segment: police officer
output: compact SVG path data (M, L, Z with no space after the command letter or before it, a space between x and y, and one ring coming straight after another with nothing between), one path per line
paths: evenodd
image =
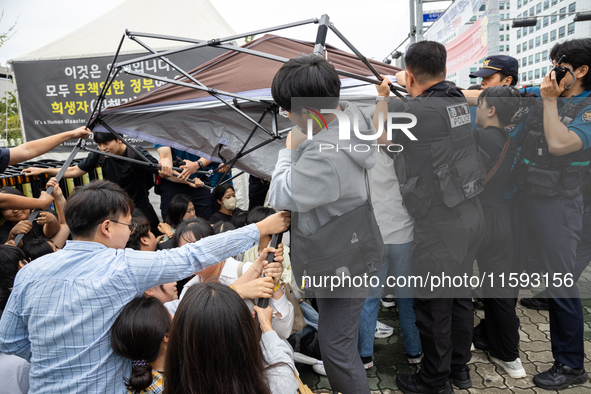
M467 102L459 89L445 82L446 68L446 48L437 42L423 41L411 45L405 57L406 67L405 79L407 91L413 98L402 107L393 108L396 113L403 110L416 116L418 124L410 130L417 140L411 140L402 132L393 135L390 142L403 145L403 153L396 158L397 176L402 185L403 201L408 211L415 219L413 263L414 274L426 278L430 276L452 276L471 275L476 252L484 231L484 216L476 195L481 191L486 170L480 160L470 125L471 121ZM424 354L421 370L415 375L401 374L397 375L397 385L405 393L453 393L451 381L460 388L472 387L467 364L471 357L470 349L473 325L472 305L469 288L446 286L434 289L429 295L431 289L415 288L414 306ZM374 125L379 128L379 116L386 113L389 91L387 78L378 88L379 99L374 117Z
M591 139L591 103L588 98L591 93L591 38L569 40L555 45L549 54L555 66L562 59L561 65L546 75L539 88L527 88L528 92L538 93L542 98L530 112L526 126L527 131L519 157L518 179L522 194L525 220L529 233L519 244L528 250L537 249L537 256L544 265L540 268L548 273L548 282L547 286L552 350L555 362L550 370L536 375L533 380L537 386L550 390L558 390L587 381L588 375L584 368L583 323L582 307L578 288L569 281L574 279L576 252L582 226L583 208L582 192L589 167Z

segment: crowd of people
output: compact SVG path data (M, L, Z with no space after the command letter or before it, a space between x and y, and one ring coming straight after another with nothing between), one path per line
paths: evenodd
M408 364L421 366L416 375L397 374L397 386L405 393L447 393L472 387L469 366L472 346L482 350L513 379L527 377L519 356L518 286L508 286L510 274L547 275L546 291L520 301L526 307L549 310L553 367L532 377L535 385L554 391L585 382L582 305L576 282L591 260L591 152L591 38L556 43L549 56L555 66L538 87L517 89L519 62L508 56L490 56L473 76L482 78L481 86L463 90L446 80L446 47L430 40L411 44L405 56L405 68L395 79L409 94L403 99L391 97L391 82L386 76L378 87L375 109L371 115L351 103L340 101L340 77L330 62L313 54L291 59L276 73L271 87L273 98L294 124L269 181L250 176L249 211L240 210L232 182L222 182L225 166L169 146L156 145L158 159L141 147L130 147L115 133L95 133L93 138L104 155L93 153L66 171L64 177L78 177L101 166L103 178L79 187L66 200L55 177L46 184L54 190L31 199L12 186L0 189L0 360L7 392L112 393L305 393L294 360L312 359L314 371L327 376L334 391L345 393L370 393L366 369L373 367L373 339L391 336L394 330L377 319L381 299L395 298ZM492 276L477 294L470 286L431 287L383 286L306 291L309 283L302 283L298 241L332 250L337 239L314 236L366 203L376 217L384 261L364 263L339 250L342 263L333 275L369 274L384 285L387 277L471 276L475 268ZM49 151L69 139L88 138L92 132L84 127L0 151L0 171ZM362 135L376 135L378 146L399 146L396 154L387 149L356 150L350 147L365 140ZM392 113L412 114L417 121L409 131L392 129ZM342 140L337 110L355 120L348 140ZM473 296L482 300L486 317L474 328ZM31 176L57 175L59 169L28 167L23 172ZM151 188L160 195L160 216L148 200ZM287 232L293 217L293 227L282 244L271 245L272 235ZM125 159L142 157L159 166L144 166ZM322 258L303 269L304 276L323 264ZM324 123L308 121L324 109ZM354 232L350 244L366 242ZM33 209L41 211L34 222L28 220ZM568 274L575 285L565 285ZM350 223L353 232L361 224Z

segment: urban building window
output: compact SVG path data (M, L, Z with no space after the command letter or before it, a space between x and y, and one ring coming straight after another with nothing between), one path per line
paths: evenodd
M523 0L523 4L524 6L527 5L528 1L529 0Z
M543 18L543 25L544 27L548 26L549 22L549 17L547 16Z
M522 59L522 67L528 66L527 65L527 58L525 57L523 58Z
M509 45L506 45L506 51L509 52Z
M564 19L566 16L566 7L560 9L560 20Z
M534 16L535 12L534 11L535 7L533 5L529 10L529 14L530 16Z
M536 14L539 14L542 10L542 3L538 3L536 7Z
M548 9L549 7L549 0L545 0L544 3L544 10Z
M504 3L500 3L499 5L499 9L502 10L504 10L505 6L504 8L505 4Z
M504 46L502 45L499 46L499 51L502 52L504 52Z
M517 33L517 39L520 39L521 37L521 30L518 30Z
M529 27L529 32L530 34L534 32L534 27L532 26L533 27Z
M542 56L542 60L544 61L549 60L548 57L548 50L544 50L546 51L543 51Z
M539 35L538 38L537 36L535 40L536 46L537 47L539 47L541 44L541 38Z
M510 8L510 4L508 1L506 4L506 9L509 10Z
M537 19L536 30L536 31L540 30L542 22L542 20L541 18Z
M504 20L504 14L500 14L500 20Z
M506 30L510 30L510 25L508 24L506 24Z
M504 41L504 35L500 35L499 38L500 41Z
M504 25L502 24L501 23L499 29L502 31L504 31Z
M517 45L517 54L521 53L521 46L519 45Z
M573 22L568 25L568 35L574 34L575 30L575 23Z
M525 27L523 29L523 36L525 37L527 34L528 29L529 28Z
M555 41L556 39L556 30L552 30L550 33L550 41Z
M522 1L520 0L518 0L517 3L517 8L520 9L522 5ZM552 0L554 1L556 0Z
M544 76L546 75L548 70L547 67L543 67L542 70L542 75Z
M557 13L556 11L551 14L551 24L555 23L557 20Z
M569 13L571 12L575 12L576 10L576 2L575 4L574 2L570 4L569 7Z
M530 70L528 73L528 79L531 79L529 80L533 79L533 71Z
M548 33L546 33L543 35L542 42L543 44L547 44L548 42Z
M540 69L536 69L535 72L535 78L540 78Z
M522 75L522 80L525 81L527 80L527 74L524 72Z
M534 41L535 40L531 39L529 41L529 49L535 48L534 47Z
M535 63L539 63L540 61L541 55L542 54L538 52L538 53L535 54Z
M484 4L483 3L479 9L479 11L485 11L486 9L486 5Z
M563 38L565 35L565 26L559 28L559 38Z
M557 4L558 0L552 0L551 6L552 5L553 6Z
M533 63L534 56L533 55L529 55L528 60L528 64L530 65L534 64ZM531 80L531 77L530 78Z

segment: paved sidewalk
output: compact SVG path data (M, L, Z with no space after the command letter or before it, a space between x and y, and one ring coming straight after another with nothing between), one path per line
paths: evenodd
M537 388L532 381L533 376L550 368L553 362L550 341L548 312L531 310L523 307L518 303L517 314L520 319L520 356L524 367L528 375L521 379L510 378L503 369L492 363L484 351L474 350L470 364L473 387L467 390L454 389L457 394L478 393L490 394L497 393L514 393L518 394L549 393L555 392ZM406 359L399 327L397 309L386 309L382 307L378 316L379 320L395 328L394 335L387 339L376 339L374 349L374 367L367 371L372 394L385 394L402 393L397 388L395 381L397 373L415 373L419 367L410 366ZM327 378L315 374L310 367L305 367L301 372L301 379L316 393L332 393ZM583 309L585 321L585 369L591 372L591 298L583 299ZM562 393L591 393L591 382L560 391ZM475 304L475 326L484 315L483 310ZM581 279L583 287L590 284L591 275L588 270ZM519 298L531 296L530 290L523 290Z

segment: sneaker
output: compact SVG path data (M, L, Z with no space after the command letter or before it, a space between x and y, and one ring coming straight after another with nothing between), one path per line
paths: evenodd
M405 394L453 394L454 390L449 381L446 382L443 386L439 387L433 387L429 386L422 382L417 372L417 374L412 375L404 374L398 374L396 377L396 383L399 389Z
M460 389L467 389L472 387L472 383L469 372L470 370L469 366L465 366L459 370L453 371L453 369L450 373L450 379L453 384Z
M522 298L520 302L525 307L529 309L540 310L549 310L548 299L545 291L542 291L534 297L530 298Z
M369 356L365 357L361 357L362 362L366 370L372 368L374 365L372 358L372 356Z
M386 295L386 297L381 299L381 303L384 308L391 308L396 307L395 295Z
M318 364L312 365L312 369L318 374L323 376L327 376L324 365L320 363L321 364Z
M547 390L562 390L573 384L580 384L585 383L588 379L588 375L584 368L575 369L556 361L553 366L548 370L533 377L533 381L537 386Z
M375 338L381 339L390 337L393 333L394 331L393 327L387 325L378 321L377 322L375 332Z
M480 323L474 328L473 333L473 339L472 343L475 348L480 350L487 351L489 350L486 328L485 323L485 319L482 319Z
M408 353L406 354L407 358L407 361L412 365L420 364L423 358L423 352L421 351L418 355L414 356L409 355Z
M508 375L513 378L522 378L526 376L526 372L523 367L520 357L513 361L503 361L497 358L491 356L490 359L496 364L503 368Z

